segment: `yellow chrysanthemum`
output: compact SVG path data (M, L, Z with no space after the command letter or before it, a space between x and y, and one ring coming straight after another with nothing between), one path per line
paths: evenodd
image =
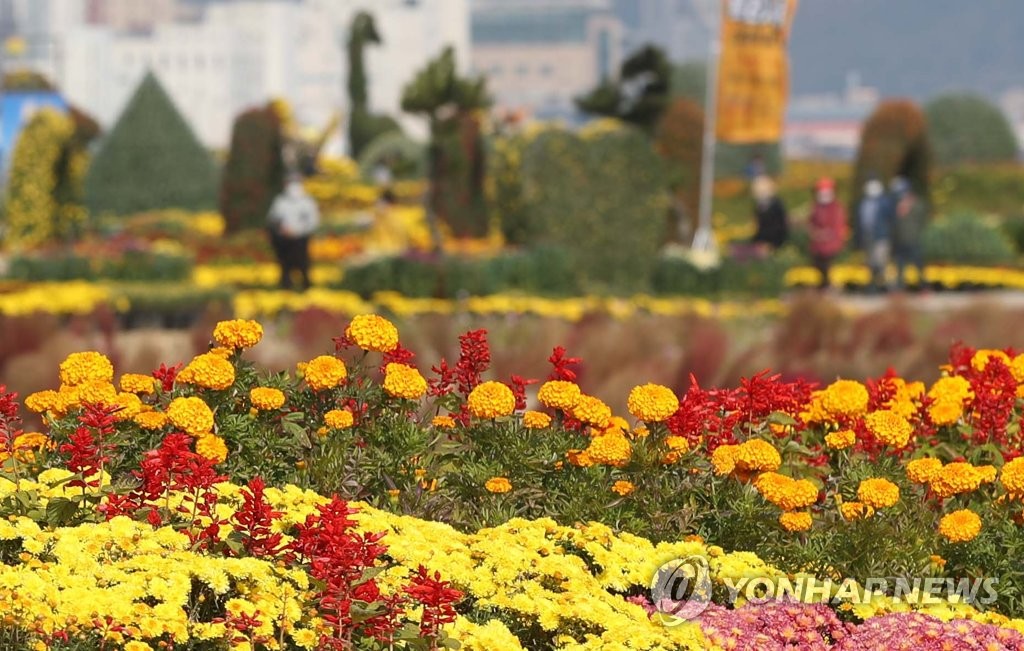
M550 426L551 422L551 418L547 413L536 411L526 411L523 415L523 426L529 429L544 429Z
M571 411L571 416L584 423L592 425L600 429L605 429L610 422L612 417L612 413L610 407L599 398L583 394L579 399Z
M739 447L738 445L721 445L716 448L711 456L711 463L714 469L715 475L728 475L734 471L736 464L736 458Z
M866 387L859 382L851 380L837 380L827 387L822 394L822 406L833 417L840 416L853 417L858 416L866 412L868 406L869 396Z
M453 417L445 415L438 415L433 418L431 423L433 427L440 429L452 429L457 425Z
M631 482L623 480L618 480L612 485L611 491L623 497L628 495L635 491L635 485Z
M623 434L611 433L593 437L586 451L590 459L600 464L619 467L625 465L630 459L632 452L632 447L628 439Z
M789 477L773 472L766 472L759 475L754 482L754 486L765 499L784 511L791 511L809 507L817 501L819 489L811 482L805 479L795 480Z
M838 431L829 433L825 437L825 442L828 447L832 449L839 450L847 449L856 443L856 435L852 430L848 429Z
M736 466L739 470L751 472L775 471L781 466L781 457L778 451L769 443L760 439L752 439L740 444L736 452L735 460Z
M981 529L981 520L978 514L968 509L961 509L948 514L941 518L938 529L940 534L952 543L968 542L977 537Z
M70 386L74 386L88 382L95 381L111 383L113 379L114 370L111 362L106 356L94 351L71 353L60 365L59 370L61 383Z
M963 405L958 401L947 399L943 399L935 402L928 407L928 415L932 423L938 426L948 426L957 423L963 414Z
M858 501L843 502L839 507L840 513L844 520L853 521L871 517L874 513L874 508L868 505Z
M913 427L906 418L891 410L878 410L864 416L864 423L868 430L882 443L898 449L904 447L909 443L910 437L913 432Z
M425 394L427 389L427 382L417 369L409 365L397 363L389 363L385 368L385 377L382 388L391 396L410 400L417 400Z
M324 421L327 426L334 430L346 429L353 426L354 422L354 417L351 411L345 410L333 409L325 413L324 417Z
M219 322L215 327L213 335L216 342L221 346L232 349L238 349L251 348L260 342L263 336L263 329L260 323L252 320L234 319Z
M506 493L512 491L512 485L508 479L504 477L493 477L485 482L485 489L492 493Z
M153 431L162 429L168 424L169 420L166 414L162 412L152 411L137 413L132 419L140 428Z
M281 390L270 387L255 387L250 390L250 399L252 404L256 409L265 411L279 409L284 405L285 399L285 395Z
M969 463L963 462L954 462L943 466L934 473L930 480L930 488L939 497L946 498L959 494L969 493L979 488L985 478L985 473Z
M353 318L345 332L347 338L364 350L386 353L396 349L399 342L399 334L397 328L388 320L378 315L369 314L367 315L359 315Z
M201 456L215 463L221 463L226 460L228 452L227 445L223 438L212 434L205 434L197 438L195 442L195 452Z
M35 413L41 413L53 409L57 403L58 395L56 391L52 390L45 390L30 394L25 399L24 404L27 409Z
M76 386L79 404L105 405L109 406L114 405L117 399L117 391L113 384L109 381L96 380L83 383Z
M235 380L235 370L233 365L227 360L217 355L210 353L204 353L193 358L178 377L180 381L195 385L204 388L216 390L222 390L232 386Z
M119 383L120 390L125 392L137 394L150 394L155 390L156 384L156 380L151 376L140 374L129 373L121 376Z
M308 386L315 391L327 390L339 386L347 376L347 370L343 361L333 356L323 355L310 360L304 367L304 378Z
M511 389L503 383L495 381L488 381L480 384L473 389L468 397L467 404L469 410L472 415L478 418L492 419L511 415L515 408L515 397Z
M897 485L886 479L882 478L869 478L860 482L857 493L858 499L865 504L876 509L890 507L898 503L900 496L899 489Z
M973 393L970 383L966 378L959 376L948 376L938 379L929 391L927 395L936 402L941 402L945 401L954 402L961 405L967 400L973 397Z
M800 532L809 530L812 525L812 518L810 513L805 511L798 511L796 512L784 512L779 517L779 523L787 532Z
M673 391L667 387L660 385L649 383L644 385L637 386L632 389L627 400L627 408L634 417L645 422L661 422L666 420L674 414L679 408L679 400Z
M1024 497L1024 457L1018 457L1006 463L1002 468L1000 475L1000 481L1005 490L1009 493L1012 498L1017 499Z
M544 383L540 388L537 397L540 403L547 407L568 412L576 405L582 394L580 387L576 384L572 382L561 380L552 380Z
M114 414L114 418L119 421L123 421L132 419L142 411L143 404L139 396L133 393L125 392L121 392L116 395L111 406L118 407L119 411Z
M208 405L199 397L178 397L171 402L167 409L167 415L170 421L174 426L191 435L196 436L208 433L213 429L214 423L213 414Z
M940 459L930 457L912 460L906 464L906 473L909 480L915 483L928 484L936 474L941 471L943 465Z

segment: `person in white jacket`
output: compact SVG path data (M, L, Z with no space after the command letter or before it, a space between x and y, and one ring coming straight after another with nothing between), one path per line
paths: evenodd
M310 287L310 266L309 243L311 237L319 226L320 217L317 203L305 192L300 175L294 175L289 178L284 190L274 199L268 214L268 227L271 233L272 239L276 237L275 251L281 271L280 287L289 290L293 288L293 272L299 272L301 291Z

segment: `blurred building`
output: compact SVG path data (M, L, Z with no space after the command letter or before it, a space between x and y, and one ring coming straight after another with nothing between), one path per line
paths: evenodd
M105 25L118 30L131 31L151 30L158 25L176 20L185 9L178 0L146 0L142 2L138 0L85 0L86 21L92 24Z
M783 135L783 148L787 158L801 158L851 160L855 157L859 142L862 125L877 105L880 98L878 90L861 84L859 76L854 72L847 76L845 90L841 93L796 96L792 98L787 111Z
M719 0L614 0L614 10L624 26L623 48L626 55L648 44L659 46L672 61L707 60L711 30L719 20L715 14L719 7Z
M999 99L999 105L1013 128L1018 140L1018 150L1024 155L1024 87L1018 87L1007 90Z
M500 108L522 110L539 119L573 119L578 116L572 99L591 90L604 79L614 77L623 56L623 26L610 0L472 0L472 61L474 72L487 75L489 88Z

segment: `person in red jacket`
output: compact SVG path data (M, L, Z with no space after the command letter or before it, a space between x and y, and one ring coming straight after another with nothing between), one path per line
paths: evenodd
M832 262L844 248L849 235L846 213L843 207L836 197L834 180L821 177L815 185L814 206L809 218L810 252L815 266L821 274L821 288L830 287L829 273Z

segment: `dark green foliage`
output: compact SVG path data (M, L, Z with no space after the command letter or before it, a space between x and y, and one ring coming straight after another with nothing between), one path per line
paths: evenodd
M926 107L929 134L937 162L947 165L966 163L1007 162L1016 160L1018 148L1017 138L1001 110L980 96L964 94L942 96L930 102Z
M910 100L889 100L881 103L867 120L863 128L855 166L851 208L859 204L865 182L874 175L886 182L897 176L908 178L916 193L928 197L931 154L924 112Z
M668 105L671 69L663 51L655 46L648 45L633 53L622 64L616 81L605 80L590 93L576 99L577 108L586 113L616 118L635 125L649 133L654 130L662 113Z
M739 296L778 296L785 288L784 280L786 272L795 261L790 257L778 255L767 259L742 262L725 256L720 266L707 269L698 268L684 258L664 256L658 259L651 282L653 292L662 295L687 295L718 299Z
M126 251L119 256L110 258L88 257L71 253L56 255L51 253L44 256L27 255L11 258L7 274L8 278L33 282L77 280L158 281L183 281L189 279L192 271L192 260L184 256L154 253L146 251Z
M179 208L193 210L211 209L216 205L217 171L212 158L196 139L189 126L155 77L150 72L143 80L115 125L104 140L90 168L86 181L86 202L93 214L111 213L126 214L165 208Z
M935 220L926 227L923 237L923 242L926 260L932 262L987 265L1008 263L1014 261L1015 253L1013 242L996 224L987 222L984 218L974 214L961 213L945 219Z
M400 127L394 119L385 115L377 115L370 112L368 104L369 97L368 84L365 67L365 49L370 45L383 43L372 15L364 11L359 11L353 19L347 44L349 71L347 83L351 110L349 125L349 145L351 154L355 158L360 157L366 146L381 135L394 131L401 131Z
M270 205L284 185L285 168L282 157L283 139L279 117L271 106L246 110L236 118L232 132L230 153L224 169L220 191L220 209L225 218L228 231L264 226Z
M422 144L413 140L399 131L393 131L378 136L364 148L358 160L359 167L363 174L370 174L376 166L382 162L388 166L395 178L422 178L426 172L426 150Z
M382 136L389 135L393 133L401 134L401 127L391 116L374 114L364 109L354 109L350 115L349 129L350 151L354 157L361 158L367 147L374 141Z

